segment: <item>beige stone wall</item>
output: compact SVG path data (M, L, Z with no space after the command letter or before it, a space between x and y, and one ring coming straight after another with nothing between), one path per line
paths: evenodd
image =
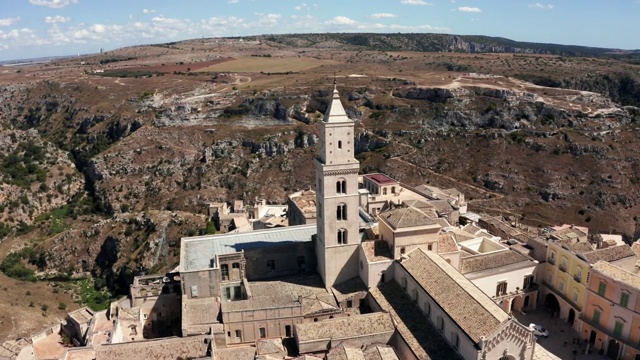
M381 275L384 273L386 279L390 275L386 274L393 261L391 259L382 261L368 262L363 249L361 245L358 252L359 256L359 273L360 277L364 284L368 287L374 287L378 285L381 280Z
M216 269L207 269L209 270L204 270L192 272L185 272L181 273L181 277L183 284L182 288L183 294L192 299L192 286L196 286L198 297L214 297L219 296L219 286L213 286L219 282L219 271Z
M248 249L244 253L246 260L246 276L249 281L260 280L282 276L308 272L315 272L316 268L316 261L313 243L311 241L307 242L287 244L280 246L262 248ZM267 267L268 260L273 260L275 265L275 271ZM299 256L301 261L304 257L304 264L299 264Z
M261 338L261 328L264 328L266 338L293 336L293 326L303 322L302 310L301 306L292 306L275 309L250 310L239 312L227 312L223 313L223 318L225 333L227 344L254 342L257 339Z

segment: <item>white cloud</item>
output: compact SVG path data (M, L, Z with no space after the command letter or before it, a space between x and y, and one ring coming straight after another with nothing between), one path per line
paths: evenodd
M347 17L343 16L336 16L331 20L327 22L328 24L335 25L351 25L356 23L356 21Z
M64 17L57 15L55 16L46 16L45 19L45 23L53 24L62 23L66 23L70 21L72 19L69 17Z
M473 12L478 13L482 10L476 7L470 7L462 6L464 7L459 7L458 6L457 11L464 12Z
M45 6L52 8L62 8L67 6L71 4L76 4L80 1L78 0L29 0L30 3L34 5Z
M233 4L237 3L240 1L238 0L228 0L228 3Z
M540 3L532 3L534 4L529 4L529 6L527 7L534 9L539 9L546 10L544 9L552 10L555 6L552 4L547 4L547 5Z
M149 14L154 13L157 11L153 9L145 9L147 8L143 9L142 12L145 14Z
M410 5L433 5L423 0L402 0L401 3L401 4Z
M0 51L21 47L38 46L45 45L46 41L43 40L38 37L33 29L27 28L20 29L14 29L8 32L4 32L0 30Z
M0 18L0 27L5 27L10 26L14 24L20 20L20 17L18 16L14 18Z
M397 15L389 13L374 13L376 14L371 14L370 17L374 19L387 18L396 18L397 16Z

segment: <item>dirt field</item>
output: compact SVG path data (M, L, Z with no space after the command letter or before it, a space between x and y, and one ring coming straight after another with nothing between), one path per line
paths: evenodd
M52 287L46 282L25 282L12 279L0 273L0 342L21 337L29 337L62 320L66 315L66 311L70 311L79 307L64 289ZM61 303L66 304L66 310L57 309ZM42 310L44 304L48 307L46 312Z
M313 58L279 58L257 57L246 57L224 62L196 70L203 72L286 72L290 71L295 72L309 69L317 67L321 65L327 65L334 64L334 61L320 60Z

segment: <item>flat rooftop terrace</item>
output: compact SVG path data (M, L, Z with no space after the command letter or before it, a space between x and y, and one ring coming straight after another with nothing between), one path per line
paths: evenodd
M297 226L282 228L278 228L255 231L244 233L233 233L182 238L181 247L180 272L193 271L208 269L212 267L211 259L218 255L229 254L251 249L278 246L294 243L309 242L317 231L317 224Z
M365 174L364 177L379 185L386 185L397 184L398 182L397 180L393 179L386 175L379 173L375 173L373 174Z

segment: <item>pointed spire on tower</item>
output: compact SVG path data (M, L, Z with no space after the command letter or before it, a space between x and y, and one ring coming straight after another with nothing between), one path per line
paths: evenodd
M324 121L327 122L341 122L352 121L347 115L342 103L340 99L339 91L337 89L337 84L334 71L334 88L331 102L325 114Z

